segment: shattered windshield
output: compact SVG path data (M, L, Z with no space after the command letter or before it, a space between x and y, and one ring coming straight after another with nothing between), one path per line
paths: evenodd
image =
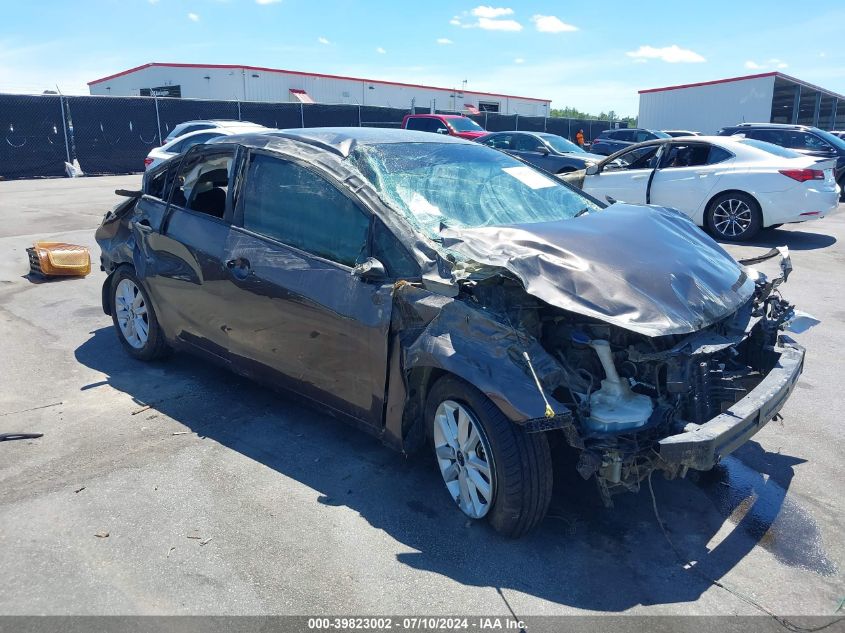
M584 211L599 210L597 205L557 180L501 152L476 144L441 143L398 143L363 146L352 153L350 158L386 201L390 203L414 225L435 239L442 228L475 227L533 223L572 218Z

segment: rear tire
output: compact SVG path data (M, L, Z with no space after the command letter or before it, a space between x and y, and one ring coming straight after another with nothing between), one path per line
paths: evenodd
M545 516L551 499L553 476L550 450L546 436L540 433L530 434L506 418L497 406L471 385L455 377L445 376L437 381L430 391L426 402L425 419L432 436L432 443L447 489L462 511L469 517L475 519L486 518L497 532L512 538L520 537L536 527ZM473 499L479 500L478 492L488 490L490 498L480 504L467 503L458 481L462 468L465 477L477 481L480 470L470 474L472 460L480 461L489 465L490 477L482 479ZM451 429L453 438L458 438L457 449L446 440L450 433L449 428L444 432L444 417ZM476 429L479 437L471 451L463 448L472 445L472 428ZM463 436L468 442L461 442L459 417L468 430ZM483 487L486 480L490 488Z
M706 213L706 224L709 232L716 238L728 241L737 242L747 241L754 238L762 228L762 215L759 204L752 196L742 192L726 192L715 197L708 206Z
M142 284L130 267L124 266L119 268L113 273L110 293L111 311L114 326L121 344L131 356L140 360L149 361L158 359L167 355L170 351L158 322L152 305Z

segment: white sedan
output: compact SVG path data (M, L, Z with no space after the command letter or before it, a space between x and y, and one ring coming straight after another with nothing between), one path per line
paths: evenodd
M835 209L838 203L839 189L834 178L833 161L804 156L791 150L756 140L739 137L696 136L653 140L624 149L582 172L584 191L602 200L673 207L689 215L695 223L706 228L717 238L733 241L743 241L753 238L761 228L822 218ZM580 178L574 174L565 180L577 182Z
M192 146L204 143L216 137L266 130L264 126L254 125L249 127L204 129L185 134L159 147L153 148L144 160L145 170L149 170L172 157L185 152Z

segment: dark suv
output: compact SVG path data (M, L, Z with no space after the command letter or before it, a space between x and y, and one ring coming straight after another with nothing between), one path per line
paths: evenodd
M661 138L670 138L669 134L659 131L635 128L629 129L612 129L603 131L593 142L589 150L595 154L599 154L608 156L633 144Z
M833 134L812 126L768 123L744 123L723 128L717 133L725 137L742 133L745 137L767 142L791 149L805 155L818 157L822 159L836 158L835 177L837 182L845 194L845 140Z

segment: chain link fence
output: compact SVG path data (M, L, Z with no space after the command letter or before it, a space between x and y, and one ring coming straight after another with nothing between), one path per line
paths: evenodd
M76 161L84 173L94 175L122 174L142 171L144 159L151 149L161 144L173 127L184 121L196 119L228 119L249 121L271 128L321 127L326 126L399 128L404 116L410 113L429 113L429 109L414 108L408 109L360 105L245 102L146 97L27 95L1 94L0 99L0 129L5 137L0 142L0 178L11 179L61 176L65 174L65 163ZM606 121L538 117L482 112L470 117L489 132L518 130L554 133L574 141L577 132L582 129L588 142L612 125ZM462 114L457 112L437 111L441 113Z

